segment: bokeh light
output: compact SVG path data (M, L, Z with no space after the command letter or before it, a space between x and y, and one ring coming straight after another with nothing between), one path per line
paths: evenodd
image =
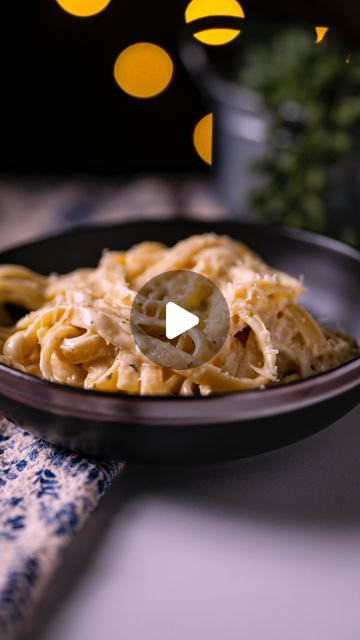
M141 42L129 46L120 53L115 63L114 70L114 76L117 83L122 90L134 97L141 98L151 98L161 93L167 87L171 80L173 75L173 63L167 52L159 46L148 42Z
M318 44L322 42L326 35L329 30L329 27L323 26L317 26L315 27L316 35L316 44Z
M99 13L103 10L109 5L111 0L56 0L59 5L66 11L71 14L80 17L89 17L95 15Z
M196 39L205 44L215 46L226 44L233 40L240 34L240 30L228 29L221 28L223 29L210 29L205 31L197 32L193 34Z
M212 164L213 131L213 113L209 113L200 120L196 125L194 129L193 138L194 146L198 154L203 161L210 165Z
M241 19L245 17L244 11L241 5L235 0L192 0L187 7L185 13L185 20L187 24L197 20L216 16L221 17L225 16L228 17ZM233 28L211 28L207 29L202 29L193 34L196 39L205 44L215 46L226 44L234 39L240 34L241 30Z

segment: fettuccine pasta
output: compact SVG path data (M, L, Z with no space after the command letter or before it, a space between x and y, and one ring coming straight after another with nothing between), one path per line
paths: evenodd
M126 251L105 251L96 269L80 269L66 275L52 274L47 278L21 266L8 265L0 266L0 362L9 366L50 381L94 390L146 395L207 395L211 393L261 388L271 385L299 380L333 368L351 358L356 352L355 342L345 335L320 326L308 312L297 303L304 289L300 280L271 268L246 246L228 237L208 234L190 237L171 248L155 242L144 242ZM130 312L136 294L143 285L156 275L173 270L189 270L206 276L221 290L229 307L230 329L225 343L217 355L205 363L187 370L175 370L156 365L145 357L134 342L130 326ZM28 311L16 324L11 323L11 305L20 305ZM186 342L181 337L174 347L186 353ZM162 349L167 349L166 343L155 337Z

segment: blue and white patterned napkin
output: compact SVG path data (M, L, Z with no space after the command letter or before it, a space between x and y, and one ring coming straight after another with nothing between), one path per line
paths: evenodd
M107 487L122 468L122 464L110 461L96 461L55 447L13 425L4 418L0 419L0 640L11 640L17 636L61 558L63 549L97 504Z

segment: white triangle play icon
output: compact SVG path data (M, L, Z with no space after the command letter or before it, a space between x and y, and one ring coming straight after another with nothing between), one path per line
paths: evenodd
M189 312L175 303L170 302L166 304L166 337L169 339L173 339L192 328L196 326L199 322L199 318L195 315Z

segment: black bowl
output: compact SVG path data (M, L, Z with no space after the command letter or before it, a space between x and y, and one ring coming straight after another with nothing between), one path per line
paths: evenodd
M48 441L83 453L143 462L165 463L220 460L252 455L299 440L329 425L347 413L359 402L360 372L360 357L334 370L300 382L263 390L247 391L204 398L130 397L83 390L50 383L0 364L0 412L11 420ZM111 249L125 249L143 240L156 240L171 244L190 235L210 231L229 235L246 243L260 254L272 265L296 276L303 275L309 288L304 297L304 304L320 319L330 320L351 334L360 342L360 252L334 240L306 232L232 222L207 223L181 219L173 221L151 222L147 221L112 226L87 228L48 238L0 253L0 262L20 263L45 274L55 270L60 273L86 266L95 266L104 247Z

